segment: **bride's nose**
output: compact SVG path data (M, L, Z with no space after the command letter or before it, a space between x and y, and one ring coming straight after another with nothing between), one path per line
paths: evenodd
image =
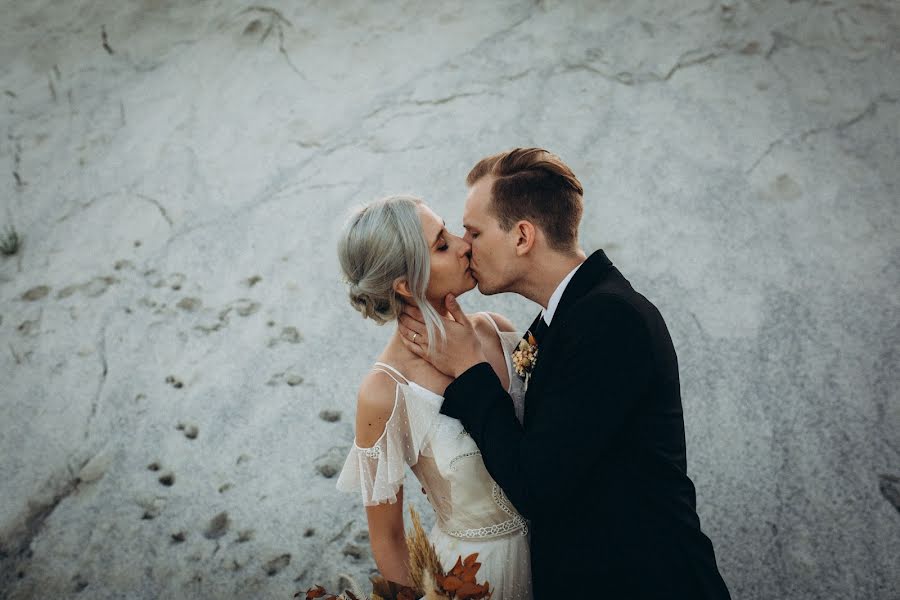
M468 255L471 251L471 246L465 239L461 237L455 236L458 242L459 247L458 250L460 256L464 256Z

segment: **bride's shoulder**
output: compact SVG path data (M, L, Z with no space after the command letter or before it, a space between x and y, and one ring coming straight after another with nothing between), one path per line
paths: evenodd
M388 375L379 371L372 371L365 376L360 385L357 397L356 428L357 442L361 447L371 446L379 439L394 410L396 399L396 391L397 383Z
M517 331L512 323L508 318L501 314L492 312L479 312L472 314L470 318L477 331L483 335L496 333L495 327L502 332L508 332Z
M389 375L380 370L374 369L367 373L361 382L358 391L358 401L370 405L374 405L393 404L397 382Z

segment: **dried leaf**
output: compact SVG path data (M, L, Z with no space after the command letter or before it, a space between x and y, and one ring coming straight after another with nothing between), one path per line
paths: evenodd
M373 588L371 595L371 600L415 600L419 597L414 589L392 581L387 580L380 576L375 576L370 578Z
M313 600L325 596L327 593L325 589L318 585L307 590L306 595L306 600Z
M454 593L462 587L463 583L462 579L458 577L453 575L449 575L442 580L439 584L445 591L454 592Z
M457 593L457 600L479 600L490 597L491 595L488 584L480 585L470 583L466 583Z
M452 569L451 569L450 573L454 575L461 575L463 568L462 557L458 557L457 561Z
M478 553L474 553L464 558L459 557L453 568L447 576L436 578L437 591L443 593L452 600L481 600L490 599L492 595L488 582L481 585L477 584L476 575L482 564L477 561Z
M397 596L397 600L417 600L418 594L408 587L404 587L404 588L400 590L399 594Z

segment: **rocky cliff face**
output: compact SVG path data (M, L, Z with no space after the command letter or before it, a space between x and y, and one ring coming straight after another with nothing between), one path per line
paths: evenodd
M661 308L679 351L691 474L697 486L700 516L735 598L893 598L900 587L898 328L900 153L900 10L895 2L678 2L300 3L49 2L5 3L0 24L1 224L15 226L21 243L0 259L0 586L6 598L285 598L318 582L335 589L346 576L363 582L373 567L360 499L335 492L335 475L352 440L356 386L391 331L361 320L348 304L335 259L336 232L350 206L387 193L414 192L459 230L467 169L484 154L519 145L547 146L571 165L586 187L584 249L604 248L635 286ZM475 291L461 300L468 310L496 309L526 327L537 308L516 297L480 297ZM428 507L411 481L406 495L428 519Z

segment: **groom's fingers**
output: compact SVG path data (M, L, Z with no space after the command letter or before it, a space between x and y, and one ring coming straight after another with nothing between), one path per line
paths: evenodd
M424 323L418 321L403 313L399 318L399 325L402 331L406 331L423 335L425 334L426 330Z
M453 294L448 294L445 298L445 305L450 313L451 313L455 321L468 327L470 324L468 318L457 301Z
M410 341L418 344L427 345L427 337L425 325L419 322L405 314L400 316L398 325L402 339Z
M415 354L420 357L425 355L425 351L424 347L412 341L407 337L405 335L401 335L402 342L406 348ZM416 341L421 341L418 337Z
M419 322L424 324L424 318L421 311L415 306L410 305L406 304L403 309L403 314L406 314L413 319Z

